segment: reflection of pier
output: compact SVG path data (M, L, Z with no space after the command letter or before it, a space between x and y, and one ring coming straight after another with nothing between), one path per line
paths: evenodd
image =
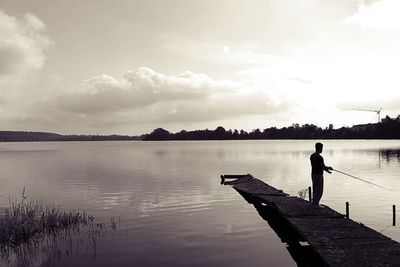
M346 218L341 214L327 207L317 207L306 201L297 197L292 197L277 189L266 184L250 175L223 175L221 183L232 186L250 203L254 205L260 216L268 222L271 227L288 246L287 248L292 256L299 266L400 266L400 244L385 236L361 224ZM231 179L227 183L226 179Z

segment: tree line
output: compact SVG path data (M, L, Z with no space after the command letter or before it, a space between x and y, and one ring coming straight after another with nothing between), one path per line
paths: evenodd
M189 131L184 130L174 133L168 131L162 128L157 128L150 133L139 136L117 135L63 135L54 133L42 132L14 131L0 131L0 142L18 142L25 141L29 142L38 141L119 141L142 140L146 141L179 140L236 140L275 139L400 139L400 114L395 118L391 118L387 116L378 123L363 124L350 127L342 127L335 130L332 124L325 128L321 128L313 124L303 124L305 125L294 124L288 127L278 128L272 127L261 130L257 129L248 132L243 130L231 129L226 130L224 127L220 126L213 130L208 129Z
M107 141L130 140L136 140L141 139L137 136L119 135L62 135L54 133L42 132L17 131L16 131L0 131L0 142L23 142L46 141Z
M149 141L176 140L243 140L266 139L400 139L400 114L395 118L391 118L387 116L378 123L363 124L350 127L342 127L335 130L332 124L325 128L321 128L313 124L303 124L305 125L293 124L292 126L280 128L272 127L261 130L255 129L249 132L242 130L233 129L226 130L222 125L213 130L208 130L210 129L189 131L184 130L174 133L172 133L162 128L158 128L154 130L149 134L142 135L140 139Z

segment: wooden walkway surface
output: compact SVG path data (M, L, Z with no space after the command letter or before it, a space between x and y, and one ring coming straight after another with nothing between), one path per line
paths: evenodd
M255 201L272 208L280 217L284 219L290 230L295 232L298 237L297 241L306 243L323 261L325 266L350 266L354 267L361 266L372 266L376 267L385 266L400 266L400 244L393 240L360 223L354 221L335 211L328 207L318 207L313 205L309 202L298 197L290 196L282 191L275 188L250 175L223 175L221 178L221 184L230 185L240 193L249 196Z

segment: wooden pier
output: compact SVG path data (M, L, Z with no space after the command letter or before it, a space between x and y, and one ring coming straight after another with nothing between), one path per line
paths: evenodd
M275 188L248 174L249 175L221 175L221 184L230 185L236 190L250 203L254 205L260 216L264 218L287 246L290 253L299 266L349 266L353 267L362 266L372 266L376 267L385 266L400 266L400 247L399 243L364 225L347 218L342 214L335 211L328 207L318 207L303 199L291 196Z

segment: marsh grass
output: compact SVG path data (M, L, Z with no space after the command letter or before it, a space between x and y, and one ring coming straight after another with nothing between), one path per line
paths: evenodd
M61 210L59 206L51 205L45 205L41 202L28 200L25 194L25 189L24 187L20 201L12 201L9 198L9 207L5 209L4 214L0 216L0 245L3 246L15 247L25 243L29 243L33 239L48 234L54 234L58 231L78 227L81 225L87 225L90 219L93 220L91 216L87 216L86 212L66 212Z
M35 201L29 200L25 193L25 187L21 195L21 199L13 201L9 198L9 205L0 216L0 265L5 263L9 266L42 266L44 257L48 266L57 266L61 258L70 257L73 252L78 253L78 251L84 247L93 255L93 261L96 257L97 251L97 239L105 237L105 233L109 230L115 231L118 224L114 215L111 217L110 224L97 221L94 216L89 215L85 212L70 212L62 211L61 206L51 205L46 205L41 201Z
M308 188L304 188L306 189L299 190L298 193L298 194L301 199L305 199L308 194Z

